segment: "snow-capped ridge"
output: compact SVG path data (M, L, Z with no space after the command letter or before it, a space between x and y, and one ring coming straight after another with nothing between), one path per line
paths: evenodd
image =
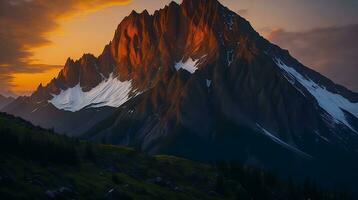
M129 93L132 91L132 87L131 81L126 81L122 82L116 77L111 74L108 79L103 80L102 82L88 92L85 92L84 93L79 83L74 87L63 90L57 95L52 94L53 98L49 102L59 109L74 112L78 111L82 109L91 107L95 108L107 106L112 107L118 107L130 99Z
M358 118L358 103L354 103L339 94L333 93L328 90L323 86L316 83L312 80L302 75L292 67L286 65L282 60L278 58L273 58L278 67L286 73L285 77L291 79L290 84L294 85L296 81L300 83L316 100L321 108L326 111L335 123L343 124L349 128L353 131L357 133L354 127L352 127L345 113L346 112L351 113L354 117Z

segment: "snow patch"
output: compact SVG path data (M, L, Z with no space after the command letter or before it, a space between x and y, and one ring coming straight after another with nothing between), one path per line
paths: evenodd
M207 88L210 88L212 81L213 80L206 79L206 82Z
M234 50L232 49L230 50L228 50L227 53L227 62L229 67L230 67L234 60Z
M40 108L35 108L35 109L30 112L32 113L36 112L36 111Z
M258 124L256 124L262 131L264 135L268 136L270 139L282 146L304 157L311 158L312 158L312 156L292 146L283 141L277 137L273 134L268 131Z
M197 69L198 71L198 67L197 67L200 63L199 61L203 58L207 56L205 55L198 59L195 59L195 60L189 57L186 61L183 61L183 59L175 64L175 68L178 72L181 69L183 69L187 71L192 74L194 74Z
M320 134L318 131L315 131L316 135L318 136L325 141L329 143L330 143L329 139L328 139Z
M73 112L78 111L84 108L90 107L95 108L106 106L113 107L118 107L124 103L129 100L129 94L132 88L131 81L121 82L116 76L115 78L112 73L107 80L104 80L94 88L87 92L83 92L79 83L75 87L63 90L57 95L52 94L53 98L49 102L59 109Z
M349 100L338 94L328 91L325 87L321 86L310 79L302 75L293 68L288 66L279 59L276 58L275 61L278 66L287 73L289 77L297 81L306 88L309 93L316 99L320 107L326 111L335 123L343 124L348 127L353 131L357 133L357 132L350 124L344 112L345 111L350 113L358 119L358 103L353 103L349 101Z

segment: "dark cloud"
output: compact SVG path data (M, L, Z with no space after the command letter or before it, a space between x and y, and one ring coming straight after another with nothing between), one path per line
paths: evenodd
M358 41L358 24L352 25L338 27L332 27L316 29L305 32L287 32L281 29L275 30L269 35L269 39L273 42L284 48L289 50L291 54L304 64L327 76L336 82L345 86L354 91L358 92Z
M35 63L31 60L32 54L31 50L34 48L49 44L50 42L47 38L48 33L58 28L58 22L60 19L75 15L77 13L81 13L94 10L111 5L125 3L127 3L131 0L0 0L0 86L1 84L0 91L7 91L11 85L12 74L20 72L27 73L33 73L40 72L55 67L50 65L34 65L28 63Z
M10 82L12 78L8 70L4 67L0 67L0 86L1 84L0 90L0 94L5 94L9 93L9 88L11 87L11 83Z

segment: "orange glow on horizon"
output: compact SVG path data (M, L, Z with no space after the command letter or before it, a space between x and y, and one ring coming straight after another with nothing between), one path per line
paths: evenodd
M56 17L56 20L59 25L58 28L45 33L44 34L50 42L43 44L30 46L29 51L34 55L24 61L29 64L33 64L50 65L58 65L63 66L67 58L79 59L84 53L91 53L95 55L99 55L104 47L110 40L113 34L113 28L111 23L103 23L108 16L108 13L113 12L114 8L118 8L131 3L131 0L108 0L104 1L100 0L96 0L91 3L90 1L84 1L77 4L73 11ZM38 86L41 82L44 86L57 76L62 67L58 68L51 68L39 73L14 73L13 72L10 91L19 95L30 95ZM99 29L104 30L109 30L107 31L95 31Z
M41 82L44 86L45 85L50 82L53 78L57 76L60 70L60 68L55 68L43 72L41 73L31 73L33 74L25 73L17 73L13 74L13 78L11 90L12 91L17 94L22 95L28 95L32 93L39 85Z
M132 0L106 0L106 2L101 4L96 2L101 0L96 0L91 3L90 1L80 2L72 12L56 17L56 20L60 27L45 33L47 39L52 42L38 46L33 46L28 50L34 54L32 58L33 62L53 65L64 64L68 57L72 57L74 59L78 59L85 53L90 53L98 55L104 47L107 44L103 42L103 35L108 36L114 32L112 31L107 33L95 31L99 28L102 30L106 28L111 23L103 23L108 16L108 10L130 4ZM106 42L108 42L111 38L106 36Z

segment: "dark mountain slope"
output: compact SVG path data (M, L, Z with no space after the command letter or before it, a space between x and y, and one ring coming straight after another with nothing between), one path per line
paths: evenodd
M233 199L237 198L244 199L291 199L296 198L301 199L305 198L324 199L349 199L348 196L339 195L320 191L310 182L301 187L292 183L286 184L278 180L273 174L238 165L224 163L213 166L199 164L186 160L170 156L162 156L150 157L127 148L107 145L96 145L56 135L39 127L35 127L24 120L0 113L0 156L1 160L0 171L0 199L7 199Z
M83 137L96 141L104 141L114 144L128 145L154 154L167 153L204 161L221 160L239 160L243 162L276 169L290 175L305 176L313 176L326 182L328 176L338 171L331 179L331 183L336 184L346 183L352 185L357 177L358 123L358 95L333 82L304 66L290 56L288 52L270 43L253 30L249 23L214 0L204 0L192 1L186 0L180 5L173 3L151 16L144 12L140 14L133 13L119 25L111 45L118 67L120 77L132 80L138 89L144 92L126 102L115 114L92 129ZM158 57L151 56L154 51Z
M47 102L33 102L30 98L26 97L18 97L15 101L1 110L16 116L20 116L25 119L30 121L34 124L49 129L54 129L56 132L70 136L79 136L84 132L89 130L93 126L102 120L106 119L109 116L115 111L113 108L107 107L86 109L76 112L72 112L58 109L51 104Z

